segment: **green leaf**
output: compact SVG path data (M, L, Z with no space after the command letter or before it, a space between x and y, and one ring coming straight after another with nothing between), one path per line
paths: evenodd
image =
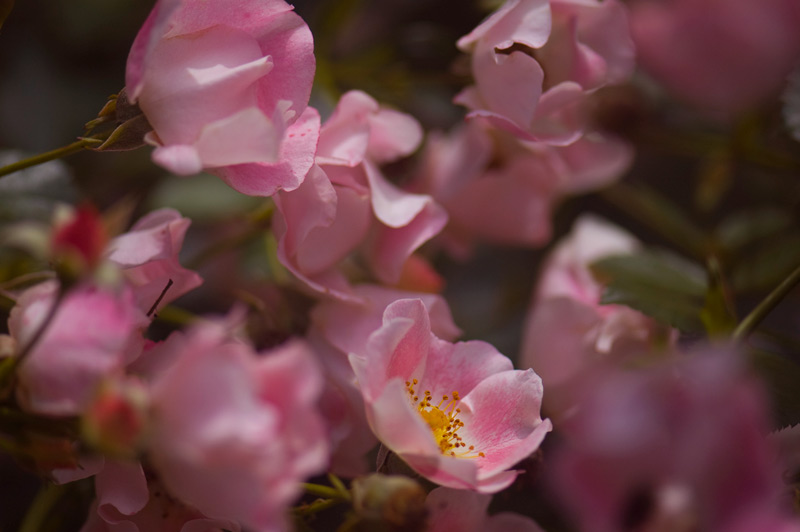
M724 248L731 251L735 251L789 228L793 222L793 217L785 211L771 207L764 207L757 209L738 212L725 218L718 226L716 232L716 238L719 244Z
M800 264L800 235L791 234L768 240L733 267L730 276L732 285L736 292L759 292L771 289L778 284L794 269Z
M800 376L800 365L782 356L770 352L758 350L751 353L751 361L758 374L764 379L771 396L773 404L775 420L777 427L783 427L800 423Z
M706 289L705 275L702 269L695 264L670 254L652 251L645 251L634 255L614 256L605 258L593 263L590 267L596 278L607 286L600 301L604 304L623 304L635 309L663 323L668 324L685 332L700 332L705 330L700 316L705 303Z

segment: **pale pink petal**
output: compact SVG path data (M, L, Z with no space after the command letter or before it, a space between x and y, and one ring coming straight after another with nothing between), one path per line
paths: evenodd
M317 154L318 164L343 164L349 166L355 166L365 159L369 143L370 133L369 116L377 113L379 108L378 104L372 97L361 91L349 91L341 97L334 112L322 127Z
M169 146L160 146L155 149L152 154L153 161L176 175L186 176L199 173L203 168L203 163L196 148L191 145L174 144Z
M537 61L523 52L515 51L508 54L496 54L493 48L485 48L479 47L473 56L473 72L481 99L487 111L506 118L522 130L527 130L533 121L537 106L542 93L542 83L544 79L544 72Z
M256 196L271 196L280 190L292 191L298 188L312 168L314 161L314 152L319 138L320 120L318 112L309 106L299 118L287 128L280 144L279 161L274 163L261 162L248 164L239 164L213 169L213 173L221 178L233 188L245 194Z
M279 160L280 139L283 135L283 124L275 124L256 107L251 107L210 123L203 127L195 144L201 159L206 167L218 167L233 164L244 164L253 162L274 163Z
M418 121L410 115L390 109L382 109L369 117L370 136L367 151L367 155L371 161L380 164L391 162L405 156L409 155L417 149L422 142L423 134L422 128Z
M98 501L98 514L108 521L113 521L113 513L109 513L110 507L127 517L141 511L147 503L150 496L144 472L139 462L124 462L112 460L106 460L104 469L97 475L95 487Z
M469 51L479 39L488 41L492 47L506 48L515 42L523 44L532 48L538 48L545 44L550 33L551 23L550 6L546 0L507 0L504 5L490 16L469 34L459 39L456 45L463 51Z
M493 475L507 469L536 450L552 427L550 420L542 420L539 414L542 397L541 379L531 370L514 370L497 373L486 378L461 400L462 410L460 417L464 423L461 431L462 439L484 453L485 457L477 459L481 468L479 479L491 481Z
M423 244L441 232L447 223L447 212L440 206L431 200L420 213L406 226L396 228L379 226L374 230L366 244L365 253L369 264L373 272L378 279L387 284L396 284L400 279L406 260Z
M372 206L376 217L387 226L397 228L408 224L433 201L430 196L418 194L411 194L403 191L386 180L375 165L365 162L364 167L370 185Z

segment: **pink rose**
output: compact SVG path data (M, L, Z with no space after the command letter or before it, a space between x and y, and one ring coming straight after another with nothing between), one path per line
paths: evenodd
M420 474L439 485L488 493L499 491L511 484L519 472L507 470L535 451L552 426L549 420L542 420L539 414L542 392L541 381L532 370L522 371L514 370L511 361L485 342L473 341L453 344L433 336L427 310L421 300L407 299L394 302L385 311L381 328L370 336L364 356L349 355L363 395L369 424L380 441Z
M551 240L551 215L557 204L567 196L586 192L606 186L621 176L632 160L632 150L623 142L594 133L588 134L568 146L557 147L535 142L523 141L506 132L494 129L479 121L469 121L446 135L436 133L429 135L421 167L412 186L416 192L428 192L448 211L449 223L441 239L455 256L467 256L477 240L506 245L540 246Z
M648 348L660 338L669 338L669 333L658 326L655 321L625 306L600 304L603 286L595 280L589 268L592 262L608 256L630 254L640 246L631 235L608 223L591 216L583 216L577 220L571 233L553 251L544 264L535 294L535 298L527 319L521 351L521 365L532 368L540 374L549 391L548 408L559 410L569 405L573 389L579 388L583 378L590 379L599 366L617 362Z
M320 401L320 409L326 421L332 449L331 468L335 474L352 477L368 472L366 455L377 443L367 423L362 395L357 386L355 375L348 359L348 353L365 353L368 337L381 327L382 317L387 306L398 299L416 297L420 298L430 314L432 328L436 334L448 340L453 339L461 333L453 322L447 303L441 296L430 294L417 294L371 285L357 285L353 290L359 301L354 302L332 299L321 302L311 311L311 325L308 335L325 373L325 390Z
M136 307L130 290L126 289L116 293L92 286L82 286L70 291L60 302L53 318L18 369L19 384L18 399L25 410L48 415L78 415L86 407L100 382L112 373L123 371L125 365L138 355L143 341L141 330L149 323L143 313ZM23 349L33 338L55 303L58 287L55 282L47 282L28 289L19 298L9 317L9 330L19 349Z
M172 282L160 302L161 306L165 305L198 286L202 283L202 278L196 273L182 267L177 259L182 246L185 234L192 221L171 209L161 209L150 213L136 222L129 231L113 239L106 250L107 258L121 268L126 281L133 289L140 309L145 313L156 303L170 281Z
M235 522L208 518L195 509L176 499L168 493L158 480L147 477L141 465L136 462L125 462L109 460L95 478L96 499L90 508L87 520L80 532L221 532L227 530L238 532L239 528Z
M314 290L352 299L347 279L337 267L351 253L358 252L363 256L372 274L384 284L398 283L406 261L413 251L441 230L446 221L445 212L429 196L407 193L389 182L379 170L378 164L393 161L414 151L422 140L422 129L410 115L380 107L374 99L361 91L352 91L343 95L333 114L321 129L316 163L301 186L295 190L280 193L275 200L281 216L276 218L275 231L279 240L278 257L285 266Z
M709 114L720 114L724 117L752 108L779 89L789 72L800 58L800 8L795 0L678 0L658 1L642 0L631 3L631 24L642 66L678 96Z
M633 46L628 31L624 6L615 0L509 0L471 32L458 41L458 48L472 54L472 72L476 84L459 93L455 101L470 109L469 117L480 117L525 139L542 141L557 145L568 145L581 137L586 121L582 107L585 93L606 84L619 82L629 75L633 68Z
M151 390L151 438L147 447L154 467L171 494L194 507L210 518L234 521L258 531L283 530L285 509L300 492L300 482L308 476L323 470L327 466L328 452L323 423L315 407L322 387L321 376L306 345L295 340L259 357L248 345L231 338L226 326L221 323L203 323L170 344L174 354L170 365L154 374Z
M304 115L310 93L315 67L312 35L302 19L291 11L293 7L281 0L239 0L235 1L159 0L136 38L128 58L126 82L129 99L140 107L154 130L145 139L155 146L153 160L175 173L186 176L204 169L217 169L231 186L245 193L268 196L281 187L294 188L302 179L295 164L282 163L286 158L297 156L296 150L283 148L282 142L295 143L289 140L291 125L296 121L301 123L292 133L312 143L300 165L310 167L318 127ZM261 170L263 174L260 182L253 182L253 173Z
M582 532L613 532L621 530L704 530L726 532L798 530L798 522L779 510L780 478L773 450L767 441L768 407L759 385L744 370L744 365L735 353L701 353L642 371L612 371L586 383L577 412L559 427L567 445L553 457L553 480L565 508Z

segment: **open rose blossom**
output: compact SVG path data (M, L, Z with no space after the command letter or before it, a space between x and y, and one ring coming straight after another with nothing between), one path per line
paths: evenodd
M362 91L349 91L342 96L334 112L321 128L315 165L297 190L279 192L274 198L280 215L275 218L275 232L278 239L278 257L282 264L312 289L345 299L354 297L345 277L337 268L340 262L352 253L359 253L372 274L384 284L395 284L400 281L406 261L416 249L439 232L446 225L447 214L429 195L408 193L391 183L380 171L379 166L411 154L422 141L422 128L411 115L382 107L371 97Z
M570 144L580 137L585 121L581 107L586 93L607 84L622 81L632 72L634 64L633 44L629 34L625 7L616 0L507 0L503 6L457 43L461 50L472 54L472 72L476 83L456 96L456 102L470 108L469 117L481 117L526 139L544 141L558 145Z
M531 370L514 370L511 361L488 344L480 341L452 343L439 339L432 333L428 312L420 299L403 299L390 304L384 313L382 327L370 336L364 356L349 355L364 398L368 421L378 439L420 474L439 485L488 493L497 492L511 484L519 472L508 469L535 451L552 427L551 422L540 418L542 391L541 379Z
M154 468L171 495L192 506L210 518L236 521L253 531L270 532L285 529L284 510L300 492L300 484L306 477L324 470L328 462L328 448L322 419L315 408L322 386L321 375L306 344L294 340L259 356L250 346L231 337L230 327L223 323L200 323L184 335L177 333L147 353L150 359L167 358L166 367L150 364L148 368L156 371L151 386L151 436L146 446Z
M610 223L594 216L584 215L577 220L571 233L557 245L544 264L524 331L520 360L522 366L531 367L540 374L549 391L545 409L554 415L570 406L575 392L585 380L592 380L600 367L617 365L662 343L668 344L674 335L665 327L641 313L623 305L600 305L603 286L591 273L590 264L605 257L633 254L639 247L639 242L633 236Z
M283 157L301 155L292 150L283 150L281 145L288 128L297 120L300 129L294 132L297 138L312 139L304 159L306 172L313 161L313 150L318 130L318 116L304 116L315 71L312 34L303 21L284 0L159 0L137 36L130 53L126 71L126 87L129 100L138 104L153 128L145 139L157 147L152 156L155 162L180 175L189 175L204 169L224 169L222 176L233 188L252 195L270 195L281 186L294 187L299 185L297 173L280 164ZM253 182L253 172L262 162L268 167L261 184ZM271 164L287 172L269 172Z

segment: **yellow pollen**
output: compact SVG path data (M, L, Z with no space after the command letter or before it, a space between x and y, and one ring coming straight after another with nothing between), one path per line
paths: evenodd
M419 413L431 429L440 449L443 454L461 458L474 458L485 457L484 452L476 452L474 445L467 446L458 434L458 430L465 425L457 416L461 411L457 406L460 400L460 395L457 391L453 391L450 396L444 394L441 401L435 406L431 405L432 394L429 390L425 390L421 399L413 387L418 384L417 379L405 382L409 397Z

